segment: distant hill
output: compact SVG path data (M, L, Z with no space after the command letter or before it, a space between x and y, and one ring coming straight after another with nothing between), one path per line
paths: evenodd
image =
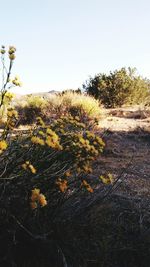
M25 99L26 96L32 96L30 95L35 96L37 96L45 98L48 98L50 95L55 94L60 92L61 91L52 90L48 92L44 92L30 93L22 95L20 94L15 94L15 99L17 100L21 100Z
M58 93L61 91L52 90L48 92L40 92L28 94L26 95L30 95L44 97L48 97L49 95Z

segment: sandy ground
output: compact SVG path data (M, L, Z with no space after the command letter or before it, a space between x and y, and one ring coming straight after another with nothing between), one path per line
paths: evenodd
M139 130L150 131L150 110L145 110L134 108L125 108L123 109L117 109L103 110L103 113L101 121L100 119L99 125L100 129L120 132L121 131L129 132L132 131Z
M111 173L116 178L120 177L120 185L118 188L118 192L121 192L121 194L136 196L146 196L150 197L150 119L149 112L145 113L134 110L126 109L124 110L117 109L105 111L105 114L99 123L99 128L101 135L106 143L106 147L104 152L102 156L97 161L95 168L95 176L100 174Z

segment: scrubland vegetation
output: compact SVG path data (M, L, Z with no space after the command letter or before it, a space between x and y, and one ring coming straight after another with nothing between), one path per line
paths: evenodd
M46 98L42 98L44 97L30 95L25 98L21 104L19 103L21 102L16 103L16 109L17 109L20 116L20 123L23 124L27 124L35 122L37 116L40 116L43 120L48 122L49 121L53 118L58 118L62 115L66 115L79 116L80 120L84 121L89 120L99 119L101 113L99 101L94 98L87 95L82 94L72 90L73 91L67 91L63 93L54 94L50 95Z
M1 51L2 69L1 67L2 83L0 106L1 131L0 142L0 239L2 245L0 251L0 266L7 266L28 267L33 266L72 267L92 267L96 266L119 267L146 267L150 258L149 207L149 191L150 185L148 172L149 168L149 158L150 132L146 132L142 129L127 133L117 133L107 129L101 129L101 120L104 115L104 108L110 108L141 104L144 111L150 104L150 81L135 74L135 70L123 68L108 75L99 74L85 83L83 92L70 90L44 97L30 95L18 100L13 101L13 94L9 91L12 86L22 86L19 77L12 78L11 73L16 53L16 48L12 46L7 50L2 46ZM9 57L9 67L6 66L6 57ZM145 188L144 194L141 187Z
M103 105L107 108L121 107L123 105L135 105L140 104L149 105L150 103L150 81L147 79L142 77L136 73L136 69L133 69L129 67L128 69L124 68L120 69L121 70L116 70L108 75L101 73L97 75L96 74L94 78L91 77L83 86L87 92L89 94L100 100Z

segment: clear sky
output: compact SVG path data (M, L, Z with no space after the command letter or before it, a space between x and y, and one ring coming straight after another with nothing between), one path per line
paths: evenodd
M16 60L14 66L14 73L19 75L24 85L22 89L18 89L17 92L28 92L56 90L81 87L83 82L89 77L101 72L108 72L123 67L136 67L141 75L150 79L150 0L50 0L22 0L4 1L0 0L0 34L1 44L16 46L17 50Z

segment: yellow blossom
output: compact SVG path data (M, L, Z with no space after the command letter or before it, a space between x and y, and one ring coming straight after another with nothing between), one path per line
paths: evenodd
M7 148L7 144L5 140L1 140L0 143L0 148L1 150L5 150Z
M35 189L32 190L31 199L31 201L37 201L39 197L40 193L40 189L35 188Z
M13 84L17 86L21 86L20 87L22 86L22 82L21 84L19 77L17 75L12 81ZM12 56L11 54L10 56Z
M45 194L40 193L40 189L38 189L36 188L32 190L31 199L30 197L31 201L30 203L31 209L35 209L38 207L38 203L41 207L43 207L47 205L47 201L45 196L43 195Z
M5 52L5 49L1 49L0 52L1 54L5 54L6 50Z
M21 165L24 170L27 170L27 165L25 163Z
M31 139L32 143L37 144L44 146L45 144L44 140L36 136L33 136Z
M36 172L37 172L34 166L30 164L29 167L29 168L34 175Z
M39 135L44 136L46 135L44 133L41 129L38 133Z
M7 122L10 127L12 126L13 128L15 126L15 122L18 117L18 112L12 108L10 108L9 110L8 108L7 115Z
M10 55L15 53L16 52L16 48L13 46L9 46L9 48L8 52Z
M37 124L43 127L45 127L45 123L43 121L41 117L37 117L36 120L37 120Z
M86 180L83 180L81 185L85 187L87 191L90 191L88 192L92 193L95 191L93 189Z
M88 192L92 193L95 191L93 189L90 185L86 187L87 191L90 191Z
M47 205L47 201L44 195L42 194L40 194L38 200L41 207L43 207Z
M0 143L0 154L5 150L6 150L8 145L7 144L5 140L1 140Z
M68 183L67 180L63 180L59 179L56 181L57 186L58 185L61 192L65 192L66 191L68 187Z
M105 184L109 184L113 183L113 178L111 174L106 175L108 176L104 176L102 175L99 177L101 181Z
M5 94L5 98L9 99L7 100L12 100L14 97L16 95L10 92L6 92Z
M26 162L22 164L22 168L26 170L30 170L34 175L36 172L36 170L34 166L28 161L26 161Z
M65 176L69 177L70 175L71 177L71 173L72 172L69 171L65 172Z
M15 54L9 54L9 58L10 60L14 60L15 58Z

